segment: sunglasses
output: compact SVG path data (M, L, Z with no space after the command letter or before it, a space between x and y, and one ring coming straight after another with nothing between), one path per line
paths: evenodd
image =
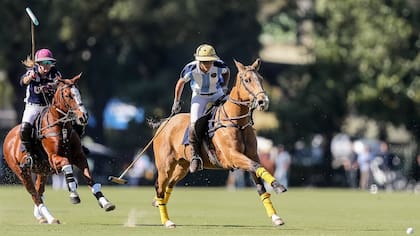
M46 60L48 61L43 61L39 62L40 64L44 66L45 65L52 65L56 63L53 61Z

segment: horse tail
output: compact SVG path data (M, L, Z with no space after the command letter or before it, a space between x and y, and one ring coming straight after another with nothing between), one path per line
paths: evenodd
M159 128L160 126L166 119L162 119L158 120L153 118L149 118L148 120L147 118L147 123L149 126L150 127L155 130Z

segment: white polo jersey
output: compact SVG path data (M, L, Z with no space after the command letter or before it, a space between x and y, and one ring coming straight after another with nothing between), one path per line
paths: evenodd
M190 84L193 95L212 95L222 89L222 85L224 81L222 74L228 73L228 67L223 61L219 60L215 61L213 65L207 73L202 72L199 67L199 61L193 61L187 64L183 69L181 73L180 78L186 82L190 81Z

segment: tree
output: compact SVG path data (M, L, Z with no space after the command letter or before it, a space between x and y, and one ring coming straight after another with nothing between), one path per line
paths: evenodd
M91 113L96 119L97 127L88 131L96 140L105 144L102 121L104 108L109 98L117 97L145 108L147 114L162 117L168 113L172 100L173 88L182 67L191 57L196 47L203 42L214 44L222 58L227 58L227 63L233 65L231 58L246 59L250 61L256 58L259 50L258 36L260 32L260 26L256 20L257 1L249 1L242 3L232 0L203 1L177 0L162 1L110 0L85 1L81 0L67 1L40 0L30 6L39 19L41 25L36 28L36 47L50 47L58 60L57 64L64 75L69 77L77 72L83 72L80 84L82 95ZM19 87L16 77L25 70L18 62L30 53L29 19L24 11L26 5L18 1L6 1L7 7L0 9L5 22L18 26L3 32L0 36L4 44L0 46L0 62L8 73L8 77L13 84L18 98L23 97L23 88ZM20 100L15 103L17 112L23 110L23 104Z

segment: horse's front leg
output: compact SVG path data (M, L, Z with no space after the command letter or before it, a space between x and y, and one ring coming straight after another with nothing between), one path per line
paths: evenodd
M287 191L287 190L283 185L279 184L277 180L267 171L264 167L257 163L254 163L253 166L250 171L256 175L256 177L263 179L266 183L270 184L273 189L277 194L282 193Z
M101 184L95 182L92 176L86 159L83 153L79 152L77 156L74 156L74 163L82 172L85 180L99 204L101 208L103 208L106 212L111 211L115 209L115 205L108 200L103 194L101 190Z
M271 195L266 190L263 183L262 179L256 176L256 174L252 172L250 172L251 175L255 183L257 190L258 193L262 202L263 202L264 207L269 218L271 218L273 224L277 226L280 226L284 224L284 221L278 216L276 211L271 201L270 197Z
M170 161L170 157L164 161L158 163L158 177L155 184L156 196L152 204L154 206L158 207L160 212L161 222L166 228L176 228L176 224L170 220L167 208L167 204L168 202L174 187L178 181L185 177L188 172L189 162L185 161L176 162L175 160Z
M48 138L43 139L42 143L45 150L48 154L49 161L52 168L57 172L61 171L64 173L67 186L70 193L70 201L72 204L76 204L80 203L80 198L77 192L77 188L78 186L76 178L74 176L73 168L68 158L58 154L59 152L60 142L55 135Z
M283 185L279 184L277 180L262 166L257 162L251 159L247 156L240 152L236 150L231 150L227 152L230 153L230 158L232 161L232 166L231 167L242 169L251 173L255 174L257 178L260 178L273 187L273 190L277 193L282 193L287 191L287 190ZM252 156L254 155L249 155Z

